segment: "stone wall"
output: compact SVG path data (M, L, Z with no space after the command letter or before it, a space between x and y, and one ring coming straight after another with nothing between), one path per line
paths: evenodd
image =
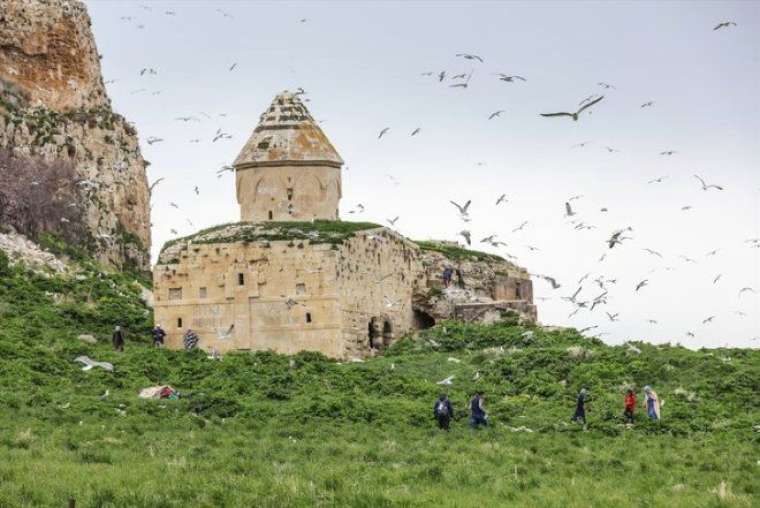
M338 208L341 195L341 177L339 168L328 166L310 165L304 166L283 165L266 167L253 167L236 170L237 198L241 212L241 220L255 222L272 220L279 221L294 221L318 219L333 220L338 219Z
M149 271L150 225L150 207L145 162L141 155L135 130L125 119L112 111L103 85L98 54L90 28L90 20L83 3L73 0L0 0L0 149L5 149L20 157L41 157L47 160L64 159L73 162L79 178L85 215L91 238L81 239L101 261L117 266Z
M340 337L341 321L335 277L335 252L329 244L310 245L306 242L275 241L269 242L208 244L190 245L181 255L177 263L155 266L154 277L155 321L163 325L168 334L167 346L177 348L182 347L182 336L191 327L201 338L200 346L209 351L215 349L222 353L231 350L274 350L284 353L293 353L303 350L316 350L335 357L342 356Z
M381 350L386 347L394 340L413 330L415 325L412 296L416 288L424 282L419 250L416 245L386 227L360 233L343 244L338 251L338 292L341 296L340 302L343 326L343 340L348 356L365 356Z

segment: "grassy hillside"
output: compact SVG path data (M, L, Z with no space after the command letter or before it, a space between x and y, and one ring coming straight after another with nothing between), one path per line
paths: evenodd
M724 349L701 351L637 344L612 348L571 331L529 330L509 322L491 326L444 323L393 346L385 355L362 363L338 363L311 352L289 357L271 353L231 354L220 361L209 360L204 353L155 350L146 345L151 316L138 300L139 288L126 276L100 273L93 265L77 277L45 276L6 266L0 258L0 506L62 506L72 496L79 506L365 506L663 506L758 506L760 493L760 421L760 351ZM623 389L652 384L665 402L662 422L652 423L640 418L632 429L621 424ZM457 414L450 434L435 430L431 405L441 389L435 382L454 374L449 392ZM465 401L476 388L485 391L492 427L476 432L466 427ZM576 391L583 385L591 390L588 431L569 423ZM141 387L169 383L184 394L179 400L143 401L136 396ZM83 354L115 364L115 372L81 370L72 358ZM124 354L112 352L107 339L114 324L125 325L129 340ZM94 333L101 341L94 346L75 339L81 333Z

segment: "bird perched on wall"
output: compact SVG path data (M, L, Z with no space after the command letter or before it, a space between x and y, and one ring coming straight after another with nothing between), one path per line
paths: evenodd
M559 117L564 116L571 117L574 121L578 121L579 116L583 111L600 102L605 96L601 96L596 99L588 103L581 107L574 113L566 112L551 113L545 114L543 113L539 114L544 117Z

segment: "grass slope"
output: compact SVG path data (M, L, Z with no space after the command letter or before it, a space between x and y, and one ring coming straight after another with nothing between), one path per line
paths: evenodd
M221 361L208 360L204 354L150 349L145 337L150 317L137 299L138 288L126 277L90 270L77 280L37 275L5 266L0 255L0 408L0 506L61 506L72 496L79 506L183 507L188 506L411 506L583 506L756 506L760 497L760 434L752 429L760 423L760 352L749 350L692 351L682 348L635 344L640 353L582 337L574 331L533 330L533 337L523 335L526 329L509 322L491 326L445 323L394 345L385 355L362 363L338 363L311 352L288 357L267 352L228 355ZM632 430L621 425L622 389L627 383L639 387L652 383L665 403L660 424L640 419ZM433 401L441 388L434 382L454 374L449 392L457 414L450 434L435 431L431 415ZM466 427L465 403L474 389L485 390L492 427L475 432ZM592 393L588 432L569 424L577 388L587 385ZM185 395L178 401L140 401L139 388L160 383L172 384ZM118 322L126 327L129 340L124 354L113 353L107 344L109 329ZM114 363L116 371L82 371L71 359L81 354ZM94 333L103 341L93 346L74 339L80 333Z

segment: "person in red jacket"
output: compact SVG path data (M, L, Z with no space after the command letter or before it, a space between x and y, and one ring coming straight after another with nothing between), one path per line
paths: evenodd
M624 401L625 407L624 413L624 417L627 423L633 423L634 419L634 410L636 406L636 398L635 394L633 390L629 389L626 394Z

